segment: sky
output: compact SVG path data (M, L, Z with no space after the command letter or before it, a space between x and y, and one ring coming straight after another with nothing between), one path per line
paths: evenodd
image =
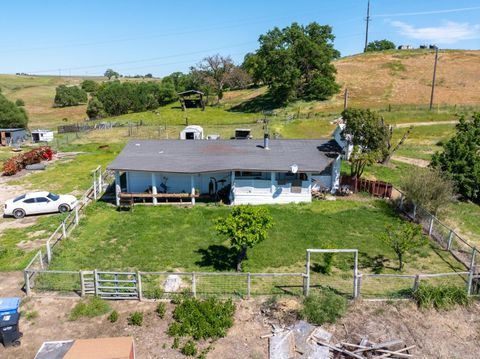
M294 23L307 24L313 21L332 26L336 37L334 46L345 56L362 52L365 39L365 21L367 0L246 0L232 1L204 0L200 1L124 0L69 0L57 1L20 0L12 1L2 0L0 4L0 73L24 73L44 75L100 75L109 67L125 75L130 75L151 73L160 77L176 71L188 72L189 67L198 63L203 57L218 53L231 56L236 63L240 64L245 54L258 49L258 37L276 26L282 28ZM480 0L371 0L369 40L388 39L398 44L409 44L417 47L422 44L436 44L441 48L464 49L480 49Z

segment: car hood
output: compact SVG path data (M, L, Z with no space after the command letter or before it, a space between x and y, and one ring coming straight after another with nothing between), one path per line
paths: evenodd
M71 195L60 195L60 198L57 200L60 201L70 203L78 200L77 199L75 196Z

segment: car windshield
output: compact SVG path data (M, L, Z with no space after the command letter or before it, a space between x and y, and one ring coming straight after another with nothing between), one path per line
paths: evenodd
M54 201L58 200L59 199L59 195L53 194L54 193L50 193L46 196L50 199Z
M13 202L16 202L22 200L26 197L25 193L24 195L19 196L14 199Z

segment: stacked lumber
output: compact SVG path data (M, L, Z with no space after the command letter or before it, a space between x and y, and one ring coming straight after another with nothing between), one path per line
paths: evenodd
M392 358L404 359L413 358L411 351L416 346L406 346L403 340L390 340L378 343L370 342L367 337L363 337L359 342L355 343L342 342L336 343L331 343L332 334L326 331L320 327L311 325L304 321L298 321L293 327L287 328L279 328L274 326L272 333L263 336L269 338L269 359L337 359L344 358L369 359Z

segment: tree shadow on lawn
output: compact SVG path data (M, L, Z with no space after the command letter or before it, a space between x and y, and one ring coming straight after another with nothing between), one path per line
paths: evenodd
M237 251L232 248L222 245L211 245L205 249L203 248L198 249L196 252L202 255L201 260L195 262L195 264L204 267L212 267L218 271L229 271L236 268Z
M227 111L234 112L255 113L265 111L270 111L284 106L284 105L275 100L268 92L266 94L260 95L234 106Z

